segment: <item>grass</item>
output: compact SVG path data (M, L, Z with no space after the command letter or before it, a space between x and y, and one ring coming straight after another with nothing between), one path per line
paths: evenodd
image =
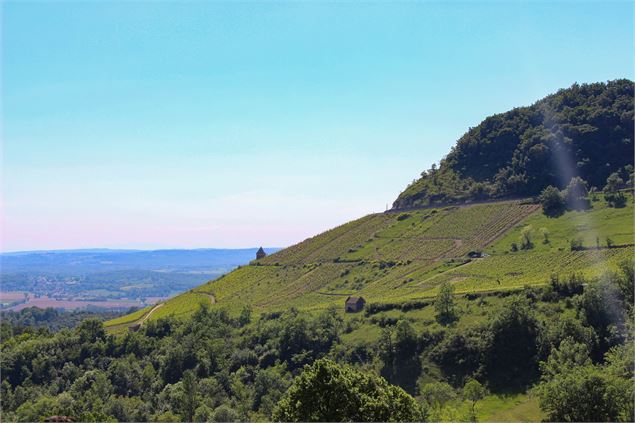
M602 247L606 246L606 237L611 238L616 245L631 244L635 243L635 238L633 222L633 206L632 195L629 195L629 200L624 208L617 209L608 207L604 201L592 202L592 209L585 211L569 211L557 218L550 218L541 213L535 213L527 218L486 249L488 254L503 254L510 251L512 242L519 243L522 227L531 226L534 246L532 252L570 250L570 241L580 237L583 241L583 245L590 247L596 247L596 238L598 238ZM539 230L544 227L548 232L549 243L545 243Z

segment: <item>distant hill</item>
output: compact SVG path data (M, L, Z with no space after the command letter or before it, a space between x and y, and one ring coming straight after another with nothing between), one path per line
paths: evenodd
M438 166L426 171L400 194L393 204L395 208L496 198L536 195L548 185L564 188L573 176L580 176L592 186L603 188L610 173L619 172L625 181L633 172L634 86L631 80L621 79L606 83L576 84L546 97L527 107L519 107L505 113L490 116L477 126L468 130Z
M4 292L26 292L36 296L46 296L61 300L91 300L102 301L128 299L133 300L157 297L163 298L177 294L226 273L255 258L257 248L238 249L152 250L154 251L93 249L85 250L61 250L5 253L0 255L2 286ZM268 248L270 253L278 250L274 248ZM29 302L18 306L29 306ZM49 305L55 307L56 303Z
M633 256L633 198L629 194L627 206L619 209L611 208L599 197L590 211L582 212L568 212L557 218L546 218L538 205L509 201L372 214L330 230L259 260L255 260L223 276L166 301L148 315L151 308L108 322L108 326L118 330L148 317L153 320L170 315L187 318L203 304L212 304L237 313L247 304L256 312L279 312L294 307L305 310L319 310L334 305L340 309L348 295L363 296L371 307L401 307L405 304L432 301L442 282L449 281L459 294L474 294L495 291L507 291L530 286L547 284L551 274L569 275L572 271L588 277L596 277L608 269L617 269L618 264ZM522 229L527 226L534 241L533 249L512 251L512 243L518 243ZM599 239L602 249L570 250L570 240L579 236L583 246L594 247ZM612 239L613 248L606 249L606 238ZM480 251L485 253L481 258L469 258ZM549 233L549 243L543 243L544 233Z
M124 270L163 270L180 271L207 270L222 267L231 268L247 262L255 257L257 248L247 248L245 249L175 249L153 250L120 250L98 249L27 251L23 252L5 253L0 254L0 258L2 273L25 272L50 272L58 274L73 274L73 275ZM268 251L275 252L278 248L269 248Z
M237 312L247 304L259 312L271 313L289 309L319 310L333 305L341 306L347 296L362 296L374 307L401 307L410 303L431 301L442 282L449 282L459 294L472 295L546 284L552 274L568 275L575 272L592 279L633 256L633 195L628 192L625 208L611 208L601 196L590 197L591 210L581 212L570 211L555 219L542 215L540 206L526 197L536 195L547 185L565 186L573 176L581 176L593 186L603 187L607 177L617 170L627 179L633 171L633 82L624 79L604 83L573 85L531 105L490 117L466 133L439 166L427 172L400 195L390 212L369 215L337 227L247 265L156 306L107 323L117 331L133 323L170 315L188 317L203 304L211 304ZM520 236L532 238L531 248L518 248ZM573 241L584 248L571 248Z

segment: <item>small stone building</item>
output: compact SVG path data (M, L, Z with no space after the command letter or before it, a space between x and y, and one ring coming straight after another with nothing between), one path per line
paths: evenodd
M256 260L261 259L267 256L267 254L266 253L262 247L260 247L258 251L256 253Z
M350 296L346 299L345 304L345 312L358 312L362 310L365 304L365 300L361 297L356 297Z

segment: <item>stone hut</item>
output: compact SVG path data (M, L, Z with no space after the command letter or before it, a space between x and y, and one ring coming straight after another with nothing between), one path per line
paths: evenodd
M362 310L365 304L365 300L361 297L356 297L350 296L346 299L345 304L345 312L358 312Z
M256 253L256 260L261 259L267 256L267 254L266 253L262 247L260 247L258 251Z

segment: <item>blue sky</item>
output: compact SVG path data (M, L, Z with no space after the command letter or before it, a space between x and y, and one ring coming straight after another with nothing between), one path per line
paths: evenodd
M4 2L2 6L2 32L3 250L100 247L131 248L285 246L362 215L383 210L410 181L449 151L457 138L488 115L530 103L575 81L582 83L633 76L633 3L537 2L369 2Z

